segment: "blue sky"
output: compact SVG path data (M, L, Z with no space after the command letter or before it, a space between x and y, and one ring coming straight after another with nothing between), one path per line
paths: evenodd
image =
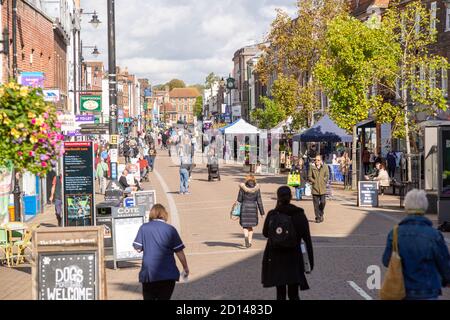
M141 77L149 78L152 84L164 83L173 78L184 79L188 84L203 83L208 72L214 72L222 76L228 75L233 68L232 59L234 52L244 46L260 42L268 31L275 14L275 8L281 8L287 11L293 16L295 11L295 0L168 0L116 0L116 44L117 64L123 67L128 67L129 71ZM82 31L83 46L97 45L101 54L98 58L88 55L89 49L84 49L85 60L102 60L107 67L107 11L105 0L82 0L81 5L85 12L97 11L102 24L96 30L89 24L90 16L83 14Z

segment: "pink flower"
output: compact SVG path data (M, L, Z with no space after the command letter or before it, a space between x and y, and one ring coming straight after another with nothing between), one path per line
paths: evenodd
M18 150L18 155L21 156L23 155L23 152L19 151Z
M61 128L61 123L60 122L56 122L55 125L56 128Z
M48 113L44 113L43 115L45 119L48 119L49 116Z
M46 166L47 168L47 163L43 161L41 162L41 166L45 168Z
M36 124L36 120L34 117L31 121L31 122L34 126Z
M32 151L30 151L29 154L29 156L34 157L35 153Z

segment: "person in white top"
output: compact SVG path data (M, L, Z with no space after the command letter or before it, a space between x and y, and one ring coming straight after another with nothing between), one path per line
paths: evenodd
M380 168L377 176L373 178L373 181L379 181L379 186L383 195L384 191L383 193L383 187L389 187L390 185L390 178L388 173L386 169L384 164L381 163L379 166Z

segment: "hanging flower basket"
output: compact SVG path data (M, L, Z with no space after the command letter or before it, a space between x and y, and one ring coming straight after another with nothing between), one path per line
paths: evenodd
M56 164L58 158L62 156L64 152L62 142L64 138L60 130L61 125L57 120L56 107L52 104L44 101L42 89L23 86L13 82L0 85L0 167L6 166L11 161L16 171L22 171L26 170L37 175L44 175L50 171Z

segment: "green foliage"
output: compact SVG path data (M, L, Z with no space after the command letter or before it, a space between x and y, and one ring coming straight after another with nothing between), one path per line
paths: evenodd
M63 152L62 144L63 136L60 131L60 125L57 121L57 115L55 106L44 101L43 94L41 89L31 89L25 86L21 86L14 82L11 82L0 86L0 166L6 166L12 163L16 171L27 170L35 174L45 174L51 170L52 166L55 166L57 158L61 156Z
M187 86L190 88L195 88L199 91L201 95L203 95L205 88L205 86L201 84L195 84Z
M446 101L442 89L436 87L434 83L442 69L449 69L447 58L434 54L430 54L429 49L437 40L437 30L431 27L431 13L421 1L413 1L404 6L400 5L398 1L394 1L386 12L383 22L383 27L389 30L394 34L395 40L400 46L401 54L398 60L400 71L395 76L397 82L401 84L399 89L401 103L397 108L397 114L403 113L403 124L393 133L397 136L406 137L416 126L416 114L423 112L434 116L438 111L447 109ZM392 121L398 120L398 115Z
M185 82L183 80L177 79L172 79L165 85L168 85L170 91L175 88L185 88L186 86Z
M293 125L297 128L308 125L314 111L320 107L320 97L317 93L319 89L312 74L315 66L318 61L325 46L325 38L329 23L333 18L342 13L347 9L346 1L342 0L327 1L305 0L297 0L297 18L292 20L287 13L277 9L277 15L271 26L271 30L265 40L267 44L260 46L263 53L258 62L256 69L263 83L268 83L273 76L277 79L283 78L290 79L281 81L289 87L289 97L281 102L275 97L275 101L280 102L287 110L288 115L292 115L294 119Z
M256 122L258 127L264 129L270 129L274 127L279 123L286 119L286 114L285 109L278 103L266 97L261 97L261 101L265 107L264 109L259 109L261 108L256 109L251 113L252 121Z
M212 72L206 77L205 82L205 88L210 90L214 82L218 81L221 79L216 75L213 73L215 72Z
M341 127L350 132L357 123L367 118L371 109L376 110L380 108L393 108L389 103L385 103L379 95L369 95L372 86L393 85L398 68L397 62L400 54L400 48L395 42L393 33L388 29L372 27L347 14L343 14L335 18L329 25L325 41L326 45L321 58L314 71L315 76L331 101L329 112L332 119Z
M203 96L200 96L196 98L196 101L194 107L194 114L199 120L202 116L203 112Z

